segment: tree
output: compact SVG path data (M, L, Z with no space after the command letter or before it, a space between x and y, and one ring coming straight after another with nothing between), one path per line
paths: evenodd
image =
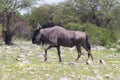
M55 12L54 13L53 21L57 23L59 23L63 25L64 25L70 22L77 22L75 23L80 22L78 15L76 12L75 8L76 8L74 5L74 4L73 0L68 0L64 2L57 5L56 8Z
M14 18L17 14L20 9L24 9L30 7L35 0L1 0L0 3L0 23L1 23L3 28L2 29L2 36L4 41L6 45L11 45L12 43L11 44L12 37L14 33L14 30L11 29L14 27L15 21L14 23Z
M77 15L77 14L75 10L75 7L72 6L72 2L70 1L65 1L67 2L60 3L56 5L52 6L54 5L44 5L37 8L33 8L32 10L32 14L31 12L29 19L30 24L34 27L34 25L36 25L39 21L41 25L43 24L47 24L50 28L51 24L48 23L52 23L54 25L62 25L62 26L70 22L79 22L79 17L75 15Z
M76 10L79 15L78 16L82 22L83 23L91 23L97 25L99 27L101 27L109 29L113 29L114 27L114 19L115 21L114 16L116 16L112 13L114 13L114 9L118 7L119 5L120 7L120 1L118 0L73 0L74 4Z
M29 16L29 21L31 26L32 24L33 28L36 28L36 24L39 22L42 26L43 27L50 27L54 25L53 20L55 10L55 6L49 5L45 5L41 6L37 8L33 8L32 12Z

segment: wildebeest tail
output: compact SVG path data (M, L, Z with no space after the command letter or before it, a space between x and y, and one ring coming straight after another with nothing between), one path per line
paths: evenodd
M86 42L85 43L87 50L90 50L91 48L90 44L88 40L88 36L86 34Z

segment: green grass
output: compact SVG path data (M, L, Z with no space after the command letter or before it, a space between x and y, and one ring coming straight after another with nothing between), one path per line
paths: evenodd
M56 49L54 48L48 51L48 61L46 62L44 62L44 56L43 58L44 53L44 49L40 46L34 45L30 42L32 41L15 41L16 45L11 46L1 45L0 46L0 80L46 80L50 79L55 80L59 80L64 77L70 78L70 79L74 80L78 80L81 78L83 79L81 80L86 80L86 78L91 77L95 77L98 75L99 75L105 80L113 80L120 76L120 52L108 50L99 51L95 50L92 50L93 55L94 59L94 65L87 65L86 63L87 58L88 60L87 53L85 50L81 50L84 54L80 57L79 61L75 62L74 62L77 56L77 51L75 50L70 50L70 48L63 48L62 46L62 54L61 52L63 62L59 63L59 61ZM21 54L25 56L25 59L23 60L16 60L16 58ZM101 64L100 65L99 60L102 59L106 62L106 65ZM112 77L106 77L106 75L112 75ZM95 73L94 74L94 70L96 70L99 72ZM90 80L92 79L87 79Z

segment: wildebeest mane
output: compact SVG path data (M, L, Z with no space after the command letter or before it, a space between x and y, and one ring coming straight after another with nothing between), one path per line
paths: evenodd
M41 24L41 25L43 29L52 27L57 26L65 27L60 23L56 23L51 21L52 22L49 22Z

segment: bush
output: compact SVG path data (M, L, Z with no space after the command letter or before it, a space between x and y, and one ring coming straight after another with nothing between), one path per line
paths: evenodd
M66 29L75 30L82 30L83 28L83 26L78 23L69 23L66 25L65 26Z
M91 42L96 43L100 45L104 45L103 46L111 44L111 36L112 32L109 30L102 28L96 26L91 24L85 24L83 30L89 34L87 35L91 35L90 36L93 41Z
M93 44L101 44L101 40L100 42L102 32L103 31L99 30L99 28L94 25L88 24L84 24L83 27L84 25L83 30L83 31L87 33L88 34L90 38L90 42Z
M112 34L112 31L102 28L98 27L95 25L87 23L87 24L82 25L78 23L70 23L66 24L65 28L73 30L77 30L86 32L89 37L90 37L90 41L92 44L96 44L103 45L104 46L109 45L114 41L115 43L115 39L113 39L114 34Z

